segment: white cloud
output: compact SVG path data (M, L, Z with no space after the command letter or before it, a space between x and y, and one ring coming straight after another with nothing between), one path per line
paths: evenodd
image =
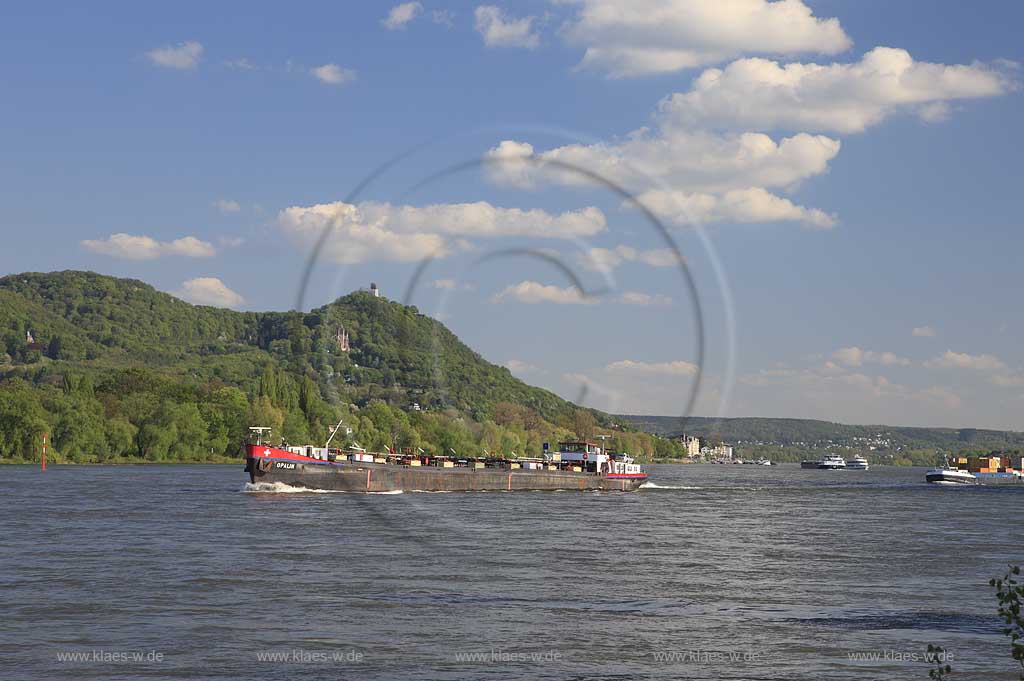
M180 289L172 294L194 304L226 308L234 308L244 304L244 298L226 286L220 279L212 277L204 277L186 280Z
M721 195L702 193L690 194L681 191L653 190L640 195L639 200L657 214L677 225L704 224L718 222L739 223L798 222L815 229L830 229L836 224L836 217L820 210L797 205L788 199L777 196L760 187L730 190Z
M565 287L560 287L553 285L546 285L533 281L525 281L509 286L492 298L492 302L501 303L510 301L531 304L549 303L560 304L593 304L598 301L593 297L585 295L581 290L573 286Z
M581 266L592 271L610 272L620 265L625 262L638 262L653 267L670 267L681 263L680 257L671 249L640 250L624 245L620 245L612 249L596 247L576 255Z
M224 63L225 66L231 69L246 71L253 70L257 67L248 59L243 57L244 58L239 58L227 60Z
M570 389L561 391L570 399L614 413L669 414L679 414L688 399L700 372L698 365L686 361L652 362L626 359L609 363L605 366L561 374L561 379ZM701 393L699 409L713 409L717 391L706 383Z
M658 363L651 363L626 359L614 362L606 366L605 370L610 372L629 373L644 375L674 375L693 376L698 373L699 367L695 364L681 360L677 361Z
M483 37L485 45L489 47L521 47L529 49L533 49L539 46L539 36L533 32L533 24L536 19L535 15L516 19L509 17L497 6L484 5L476 7L474 14L476 31Z
M432 13L432 20L434 24L440 25L450 29L454 27L454 13L448 10L434 10Z
M408 23L417 17L423 10L423 5L419 2L405 2L391 8L386 18L381 22L383 26L389 30L395 30L404 29Z
M914 327L911 334L915 337L934 337L936 333L935 329L930 326L924 326L920 327Z
M523 281L517 284L511 285L492 297L491 302L495 303L514 302L529 304L551 303L565 305L575 304L588 305L604 302L638 306L662 306L671 304L673 299L662 294L649 294L632 291L625 292L617 296L602 298L587 294L574 286L561 287L554 285L547 285L532 281Z
M708 69L697 78L688 92L674 94L662 102L660 111L680 127L722 128L749 130L790 129L847 133L860 132L899 112L912 111L929 121L941 120L949 114L949 101L997 96L1011 88L1010 80L997 71L983 64L949 65L915 61L906 50L878 46L864 55L859 62L822 65L811 63L784 64L761 58L740 59L721 69Z
M214 202L214 206L222 213L227 214L236 213L241 210L240 204L236 201L222 198Z
M431 282L431 286L435 289L453 291L458 290L471 291L475 290L475 286L472 284L467 282L461 283L453 279L438 279Z
M991 375L991 384L1002 387L1017 387L1024 386L1024 373L1020 372L1008 372Z
M568 43L586 48L580 67L601 70L615 78L671 72L720 62L746 54L793 54L809 52L835 54L848 49L852 43L836 19L818 19L801 0L770 2L766 0L633 0L567 0L579 6L577 14L561 32Z
M538 367L527 362L515 359L511 359L502 364L514 374L542 373L542 370Z
M195 69L200 62L204 49L200 43L193 41L188 41L175 46L168 46L152 50L146 53L151 62L159 66L183 70Z
M118 233L102 240L82 240L81 245L90 251L112 257L131 260L151 260L167 255L175 255L189 257L212 257L217 253L213 245L192 236L187 236L168 242L162 242L147 236L141 236Z
M329 63L311 69L310 72L318 79L322 82L333 85L339 85L354 81L357 75L355 69L345 68L333 63Z
M938 356L927 362L926 366L933 368L954 369L964 369L982 371L992 371L1006 368L1006 364L993 355L988 354L974 355L947 350L944 354Z
M241 237L221 237L217 240L222 248L237 248L241 246L245 243L245 239Z
M805 179L824 173L840 149L840 142L825 136L800 133L777 141L762 133L723 134L688 130L673 126L662 120L654 132L645 128L635 131L619 143L571 144L535 154L531 144L507 139L487 152L485 171L489 179L500 185L530 188L544 182L573 186L591 186L593 179L547 162L557 162L592 173L635 193L660 188L659 180L673 190L688 193L715 193L757 187L793 187ZM523 158L534 153L533 161Z
M627 291L622 294L618 297L617 302L627 305L644 306L667 306L672 304L671 297L661 294L648 294L639 292Z
M599 209L590 207L558 214L551 214L539 209L529 210L496 207L486 202L416 206L366 202L356 205L337 202L304 207L296 206L283 210L278 218L281 228L303 248L314 246L327 226L332 230L323 254L334 262L350 264L372 260L413 261L428 257L441 257L471 247L467 239L518 236L564 239L596 235L606 229L605 216Z
M847 366L854 367L859 367L866 363L877 363L886 366L910 366L910 360L899 356L891 352L879 352L866 350L853 346L841 348L833 353L833 358Z

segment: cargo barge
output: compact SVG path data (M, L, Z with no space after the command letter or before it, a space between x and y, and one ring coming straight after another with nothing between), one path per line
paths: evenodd
M255 442L245 446L246 470L253 485L278 483L301 489L371 493L403 491L503 491L584 490L634 491L647 480L647 474L629 455L609 454L599 445L585 441L560 443L558 451L537 459L515 459L433 456L421 451L414 453L370 453L356 447L345 451L328 446L272 446L266 442L270 430L263 428L253 428Z

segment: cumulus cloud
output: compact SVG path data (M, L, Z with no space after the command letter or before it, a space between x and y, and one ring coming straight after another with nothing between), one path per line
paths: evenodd
M705 224L718 222L739 223L796 222L813 229L831 229L836 223L836 217L818 209L808 208L795 204L791 200L775 195L760 187L730 190L721 195L665 190L653 190L642 194L638 197L642 203L657 214L677 225Z
M601 298L585 293L575 286L560 287L555 285L547 285L534 281L523 281L517 284L511 285L492 297L492 303L516 302L528 304L536 304L549 303L565 305L589 305L604 302L640 306L671 305L671 298L662 294L649 294L631 291L607 298Z
M118 233L101 240L82 240L81 245L92 252L116 258L131 260L150 260L169 255L192 257L213 257L217 251L212 244L192 236L188 236L167 242L162 242L148 236L141 236Z
M641 375L675 375L692 376L697 374L699 370L698 365L688 362L679 360L670 362L652 363L627 359L610 363L605 367L605 371L620 373L629 373Z
M454 13L448 10L434 10L431 17L434 24L441 25L448 29L454 28Z
M244 298L240 295L226 286L219 278L211 277L202 277L188 280L183 283L181 288L172 294L194 304L226 308L234 308L244 304Z
M198 66L205 48L200 43L193 41L187 41L174 46L168 46L152 50L146 53L146 57L153 63L162 67L184 70L194 69Z
M417 17L423 10L423 5L419 2L407 2L392 7L386 18L381 21L382 25L389 30L397 30L404 29L408 23Z
M1020 372L1007 372L994 374L990 378L991 383L1000 387L1017 387L1024 386L1024 373Z
M928 361L925 365L932 368L953 369L964 369L980 371L993 371L1007 368L1005 363L997 357L987 354L974 355L947 350L946 352Z
M534 281L524 281L517 284L508 286L492 298L492 302L498 303L509 302L518 302L528 304L552 303L557 304L593 304L598 301L595 297L584 294L579 288L571 286L563 287L542 284Z
M638 292L628 291L623 293L617 298L617 302L627 305L644 306L667 306L672 304L672 298L663 294L649 294Z
M849 367L859 367L867 363L875 363L887 366L907 366L912 362L908 359L901 357L891 352L879 352L868 350L853 346L838 349L832 355L834 359Z
M486 46L491 47L521 47L529 49L533 49L539 46L539 35L532 30L536 16L528 16L521 18L514 18L507 16L499 7L488 5L477 6L474 12L475 26L476 30L482 37Z
M721 69L708 69L697 78L688 92L674 94L662 102L661 110L675 125L749 130L792 129L856 134L898 112L911 111L928 121L942 120L948 113L950 101L990 97L1005 93L1011 86L1010 80L998 71L984 64L948 65L915 61L905 49L878 47L863 55L859 62L822 65L811 63L791 63L783 65L763 58L740 59Z
M214 205L221 213L226 214L236 213L241 210L241 206L237 201L226 199L220 199L214 202Z
M653 131L646 129L636 130L619 143L571 144L538 153L527 143L507 139L487 152L485 170L489 179L497 184L527 189L549 182L570 186L586 186L594 184L591 178L548 162L556 162L584 170L637 193L660 187L658 179L676 191L716 193L755 187L791 187L808 178L824 173L840 149L840 142L825 136L802 133L776 141L764 133L721 134L683 129L664 124Z
M241 57L243 58L237 58L224 61L225 66L230 69L244 71L256 70L256 66L247 58Z
M696 364L681 360L662 362L648 362L640 360L625 359L612 362L606 365L562 374L561 379L570 389L562 391L571 399L614 413L653 414L677 414L687 400L700 371ZM711 409L717 390L707 389L702 392L701 404L706 408Z
M600 210L592 207L556 214L537 209L529 210L496 207L486 202L416 206L366 202L355 205L336 201L335 203L289 207L279 214L279 223L286 234L303 247L308 248L317 242L326 227L332 230L322 255L338 263L357 263L371 260L412 261L428 257L442 257L456 250L470 248L468 239L516 236L563 239L591 236L606 230L606 218Z
M475 289L474 285L470 283L461 283L453 279L438 279L431 282L431 286L436 289L451 291L460 290L471 291Z
M355 69L345 68L333 63L329 63L310 69L311 74L322 82L333 85L341 85L355 80L357 75Z
M809 52L835 54L850 48L851 42L836 18L819 19L802 0L784 0L777 2L762 0L633 0L627 3L616 0L568 0L578 6L578 12L561 33L567 42L586 49L580 67L602 71L615 78L671 72L720 62L746 54L793 54Z
M935 329L930 326L923 326L919 327L914 327L911 334L915 337L934 337L936 333Z
M581 266L592 271L610 272L625 262L638 262L653 267L670 267L681 263L680 257L671 249L640 250L624 245L619 245L612 249L597 247L589 249L584 252L577 254L577 259Z
M511 359L502 364L514 374L542 373L542 371L539 367L524 361L516 359Z

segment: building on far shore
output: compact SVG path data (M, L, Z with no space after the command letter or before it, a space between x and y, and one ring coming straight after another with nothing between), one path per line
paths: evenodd
M723 444L715 447L703 447L700 451L703 456L710 460L732 460L734 455L733 446Z
M680 436L679 440L686 448L686 455L691 458L696 458L700 456L701 451L699 438L692 436L688 436L684 435Z

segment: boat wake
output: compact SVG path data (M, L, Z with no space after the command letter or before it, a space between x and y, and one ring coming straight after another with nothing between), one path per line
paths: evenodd
M334 493L334 491L291 486L281 482L277 482L269 483L261 482L259 483L245 483L241 491L245 493L263 493L286 494L309 494ZM344 493L342 490L337 493Z
M646 482L640 485L639 489L683 490L700 490L705 488L699 486L679 485L661 485L651 482Z
M291 486L281 482L275 482L271 483L262 482L258 483L245 483L241 491L245 493L284 494L359 494L382 495L396 495L403 494L404 490L397 490L377 492L371 492L340 490L329 490L300 487Z

